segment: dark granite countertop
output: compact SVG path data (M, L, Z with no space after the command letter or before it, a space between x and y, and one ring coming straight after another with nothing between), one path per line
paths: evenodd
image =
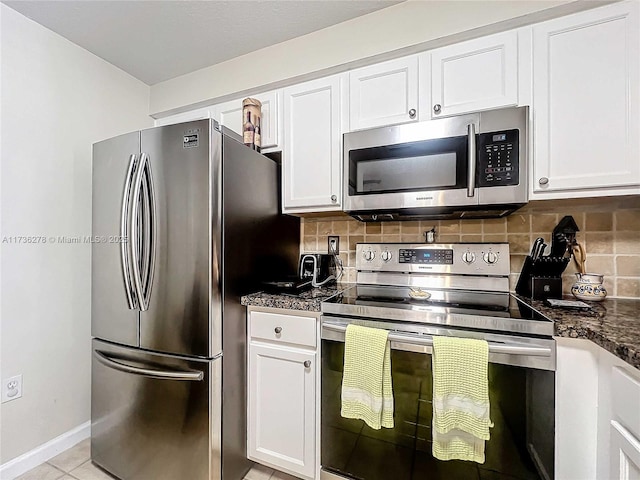
M589 302L591 310L578 310L547 307L542 301L532 300L515 295L555 323L555 336L573 338L588 339L636 368L640 369L640 300L606 298L604 302ZM275 294L259 292L241 297L241 304L247 306L255 306L317 312L321 312L321 302L353 285L350 284L340 284L327 287L314 288L299 295Z
M321 312L321 303L328 298L350 287L350 284L335 284L330 286L324 287L313 288L298 295L278 294L274 294L263 292L259 292L241 297L241 304L245 306L255 306L296 310L316 312Z
M556 336L563 337L587 339L592 341L603 348L636 368L640 369L640 300L606 298L603 302L587 302L591 306L591 310L578 310L547 307L542 301L531 300L518 296L540 313L554 322ZM575 300L572 296L565 298Z

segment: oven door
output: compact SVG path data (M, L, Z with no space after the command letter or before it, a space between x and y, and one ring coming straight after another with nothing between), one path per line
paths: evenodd
M419 327L424 331L402 332L397 324L378 321L356 321L367 326L389 329L394 400L394 429L373 430L359 420L347 419L340 416L341 390L344 356L344 334L350 319L323 316L321 352L322 358L321 455L322 479L349 478L366 480L453 479L477 480L486 479L554 479L555 342L551 339L541 339L428 327ZM491 438L486 444L486 460L484 464L459 461L438 461L431 456L432 390L432 335L452 335L486 339L489 343L489 381L491 417L495 425L491 430Z
M480 118L479 113L445 119L387 127L349 133L344 135L344 177L345 211L356 211L453 206L478 206L478 196L476 192L476 136Z

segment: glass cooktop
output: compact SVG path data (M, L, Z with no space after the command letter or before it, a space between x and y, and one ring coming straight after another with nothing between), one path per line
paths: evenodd
M322 315L333 315L357 317L366 317L371 319L401 321L455 326L457 327L545 336L552 336L554 332L553 322L540 314L508 292L483 292L462 290L370 285L356 285L322 303Z

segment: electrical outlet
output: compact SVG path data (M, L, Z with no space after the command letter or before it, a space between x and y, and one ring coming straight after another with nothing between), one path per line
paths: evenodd
M335 253L337 256L339 253L339 236L328 236L328 253Z
M1 403L3 403L20 398L22 395L22 374L16 376L8 378L2 381Z

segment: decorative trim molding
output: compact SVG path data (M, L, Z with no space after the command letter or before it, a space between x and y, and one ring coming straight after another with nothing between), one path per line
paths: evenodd
M0 466L0 478L4 480L12 480L72 447L81 441L90 437L91 427L91 422L88 421L80 425L39 446Z

